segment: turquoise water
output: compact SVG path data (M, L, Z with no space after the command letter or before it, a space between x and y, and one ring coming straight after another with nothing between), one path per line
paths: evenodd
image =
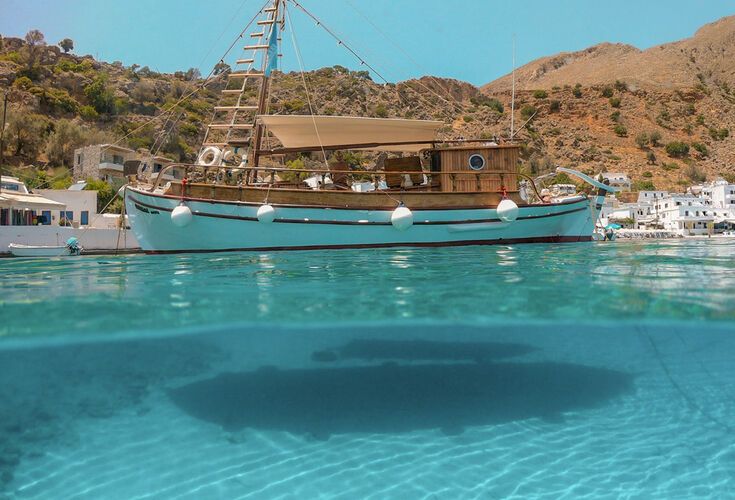
M531 498L735 498L735 240L702 240L287 253L101 257L49 260L0 259L0 498Z

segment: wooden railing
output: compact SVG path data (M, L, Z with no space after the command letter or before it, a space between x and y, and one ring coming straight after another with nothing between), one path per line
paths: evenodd
M209 166L190 164L172 164L165 167L160 171L150 190L152 192L159 188L163 176L169 171L175 169L184 169L184 179L189 179L192 170L202 170L206 173L213 171L235 171L239 173L245 172L244 185L269 184L276 184L275 175L279 173L321 175L323 185L327 175L342 174L370 177L377 187L380 177L387 175L426 175L428 182L431 186L434 176L449 178L453 180L460 176L464 178L474 178L479 186L481 179L493 178L499 181L499 192L503 191L504 177L516 176L525 178L531 181L535 191L538 192L530 177L515 172L503 171L472 171L464 170L442 171L419 170L396 171L357 169L343 170L317 169L297 169L285 167L247 167L220 165ZM252 173L256 176L258 172L270 173L270 179L262 182L251 182ZM218 184L215 178L214 185Z

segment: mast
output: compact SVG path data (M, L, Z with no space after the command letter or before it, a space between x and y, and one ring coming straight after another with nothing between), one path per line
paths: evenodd
M277 65L279 55L278 46L280 41L279 26L284 22L283 11L285 0L273 0L261 11L262 17L257 22L255 31L250 34L251 42L244 46L245 56L236 61L236 69L227 73L227 83L219 103L215 106L212 121L208 126L202 148L202 153L208 148L214 147L220 151L220 159L226 159L234 153L238 155L241 148L251 148L243 154L243 160L248 159L252 165L257 165L259 148L264 132L262 125L258 123L257 116L267 111L271 72Z
M278 48L279 35L277 30L279 25L283 26L285 19L282 11L285 7L285 0L274 0L272 6L264 10L272 14L268 21L270 24L269 41L268 48L262 60L263 84L259 95L258 106L258 115L266 114L268 105L269 89L271 79L270 74L270 69L276 67L279 53ZM252 166L258 167L259 153L264 133L264 125L256 119L254 138L251 146ZM275 50L272 43L275 42Z
M515 74L516 63L515 60L516 56L515 39L515 35L514 33L512 43L512 89L511 112L510 139L511 143L515 134L514 127L515 96L516 89Z

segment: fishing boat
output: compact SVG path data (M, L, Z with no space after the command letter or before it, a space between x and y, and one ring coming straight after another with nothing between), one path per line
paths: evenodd
M59 257L76 256L80 255L83 250L77 238L72 237L62 246L53 246L31 245L12 243L7 246L14 257Z
M270 87L278 64L281 37L292 24L290 11L302 11L356 56L356 52L296 0L271 0L250 23L256 27L235 70L226 73L227 82L195 164L171 164L154 177L139 171L124 190L125 207L134 234L146 253L326 249L409 246L423 247L495 244L590 241L605 195L614 189L579 172L560 168L593 186L593 192L554 201L540 197L533 181L520 173L519 146L511 139L482 139L438 140L441 121L315 115L307 80L303 79L310 111L308 115L268 115ZM299 156L320 160L319 168L289 168L285 160ZM376 160L371 165L351 164L349 151L370 152ZM521 195L521 181L537 195L534 204ZM374 69L361 58L360 63Z

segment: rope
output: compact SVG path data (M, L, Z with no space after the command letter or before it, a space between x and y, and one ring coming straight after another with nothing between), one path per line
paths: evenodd
M329 168L326 153L321 139L312 105L310 94L305 75L303 61L300 50L297 43L294 27L291 19L290 12L286 9L286 5L284 3L284 10L288 19L289 29L291 35L294 48L300 68L300 71L306 94L310 115L311 116L318 142L323 155L324 164L328 170Z
M410 54L394 41L368 17L354 5L351 0L346 0L347 4L354 10L385 39L400 51L417 68L422 72L428 75L428 73L416 60L412 58ZM463 112L467 109L462 103L449 101L429 87L424 85L417 79L413 80L420 86L449 105L456 106L459 110ZM442 85L434 76L426 76L439 86Z
M117 255L119 250L120 242L120 237L121 233L125 230L126 226L125 217L125 200L127 188L129 186L125 185L123 189L123 203L120 216L120 226L119 224L117 239L115 251L115 255Z
M305 8L296 0L288 0L305 13L309 17L316 22L317 26L319 26L323 29L342 46L352 54L360 63L368 68L385 83L389 83L376 69L365 61L349 46L342 40L328 27L318 18Z
M110 145L118 145L124 140L152 123L160 120L194 95L204 89L209 83L214 82L226 76L225 72L216 76L214 76L215 68L212 69L205 79L193 90L189 93L184 95L167 109L161 114L146 121L141 125L121 137ZM242 39L250 27L256 20L265 7L271 2L267 0L253 18L249 22L236 39L231 44L219 62L223 63L225 59L236 45L240 39Z

